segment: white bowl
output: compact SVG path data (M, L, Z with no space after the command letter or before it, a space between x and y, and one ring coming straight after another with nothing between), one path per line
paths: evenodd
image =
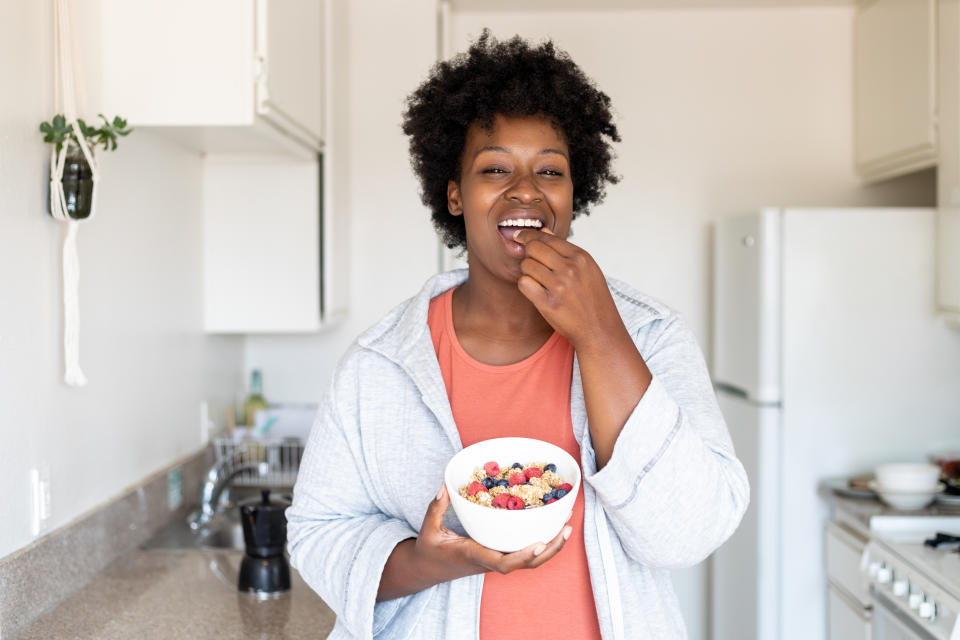
M876 466L875 473L877 483L886 490L902 492L924 492L929 491L938 484L940 473L940 467L934 464L914 463L893 463Z
M876 481L871 481L868 486L878 494L883 501L893 508L900 510L913 510L920 509L930 504L938 493L942 492L945 487L944 483L938 483L935 487L922 491L904 491L896 490L885 487Z
M497 438L479 442L464 449L451 458L446 467L444 477L447 490L456 515L470 537L483 546L502 552L515 552L537 542L549 542L559 534L570 515L581 484L581 473L577 462L563 449L547 442L526 438ZM525 465L534 462L554 463L560 476L573 487L566 496L548 505L520 510L508 510L482 506L468 501L459 494L459 487L468 484L475 468L483 466L487 461L495 461L502 466L518 462Z

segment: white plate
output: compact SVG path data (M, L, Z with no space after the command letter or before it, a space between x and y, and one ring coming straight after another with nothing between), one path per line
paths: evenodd
M955 506L960 506L960 495L953 495L944 493L940 493L935 496L936 501L942 505Z
M828 488L836 494L844 497L866 499L877 499L877 495L872 489L856 488L849 486L849 478L845 477L835 477L833 478L828 478L823 481L823 485Z

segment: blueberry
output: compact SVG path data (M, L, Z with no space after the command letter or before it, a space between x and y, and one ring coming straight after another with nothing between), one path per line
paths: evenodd
M547 500L554 499L556 498L556 497L555 493L556 492L552 491L547 493L542 497L542 500L545 504Z
M555 492L555 497L558 499L563 498L568 492L568 490L564 489L557 489Z
M505 487L509 487L509 481L506 479L501 479L496 481L495 485L498 486Z
M544 472L549 471L556 473L557 469L555 464L551 463L544 466L543 469Z
M512 464L511 468L516 468L521 469L523 468L521 464L517 462L516 462Z
M487 477L482 480L482 483L488 490L495 486L495 483L493 479L489 477Z

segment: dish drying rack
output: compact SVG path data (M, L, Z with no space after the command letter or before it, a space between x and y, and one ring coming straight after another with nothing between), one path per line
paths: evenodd
M217 463L230 458L238 465L257 465L266 462L266 471L261 473L252 468L241 472L235 477L232 484L236 486L261 487L291 487L295 484L305 445L298 439L286 439L278 441L247 439L236 440L232 438L225 437L214 439L214 450Z

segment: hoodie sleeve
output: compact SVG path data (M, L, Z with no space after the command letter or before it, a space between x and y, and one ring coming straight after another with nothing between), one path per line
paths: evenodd
M369 480L362 457L358 429L350 411L343 412L338 409L335 386L322 405L310 434L294 490L293 504L286 512L288 523L288 547L292 564L337 616L337 624L355 638L371 639L388 626L410 601L425 594L416 594L380 603L375 602L383 569L389 556L399 542L418 535L405 521L389 517L377 508L368 487Z
M743 467L736 456L701 353L692 333L677 315L660 320L664 326L643 356L654 378L618 435L610 461L602 469L584 479L593 487L628 556L649 567L680 568L697 564L722 544L736 530L749 502L749 484Z

